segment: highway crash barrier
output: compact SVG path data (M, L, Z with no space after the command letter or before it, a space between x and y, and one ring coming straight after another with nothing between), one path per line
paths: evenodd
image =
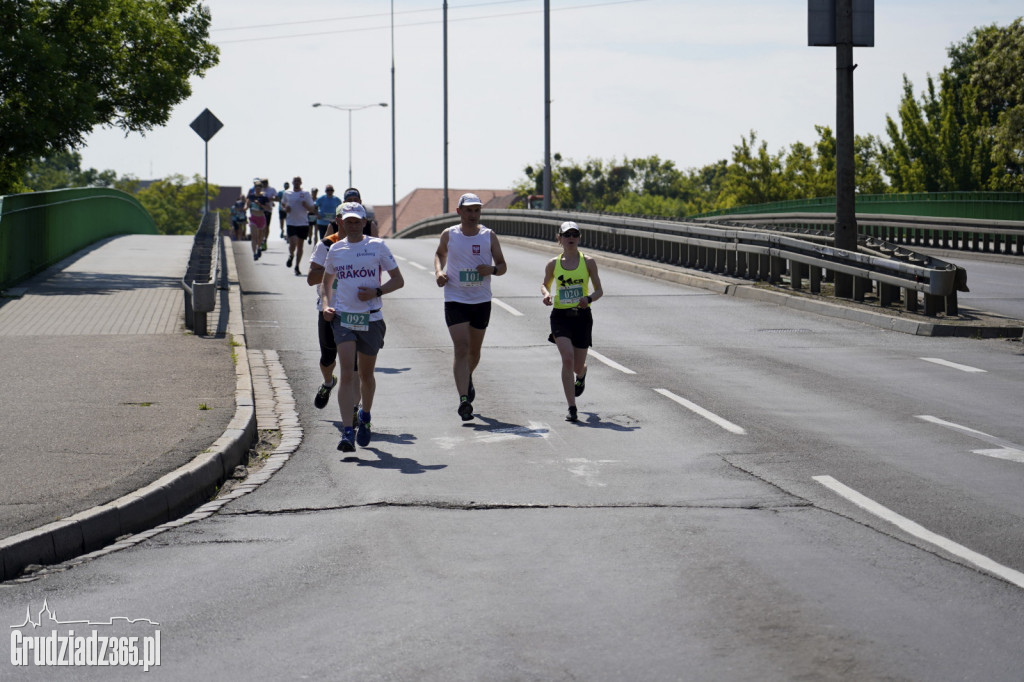
M932 316L942 312L950 316L958 315L957 291L967 291L965 270L953 264L876 239L863 241L863 251L847 251L827 245L823 236L798 235L731 226L679 222L622 216L551 211L488 210L485 223L500 234L552 241L561 222L573 219L587 232L587 247L602 251L739 278L780 284L787 275L794 290L801 290L806 280L810 294L822 294L822 283L832 281L836 272L853 276L853 300L861 301L876 287L880 305L889 306L903 302L909 312L918 312L923 298L924 314ZM438 233L458 221L457 215L448 214L418 222L399 233L398 238L411 238Z
M188 265L181 282L184 291L186 327L198 335L207 335L207 314L214 311L216 304L216 294L221 272L221 262L220 252L223 246L220 236L220 217L218 212L204 213L199 228L195 235Z

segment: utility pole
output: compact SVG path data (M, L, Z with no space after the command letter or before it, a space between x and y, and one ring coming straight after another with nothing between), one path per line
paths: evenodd
M551 211L552 178L550 140L550 11L550 0L544 0L544 7L544 134L545 140L543 190L543 210Z
M856 219L854 147L854 70L856 66L853 62L853 0L836 0L836 218L834 234L834 244L837 249L856 251L858 231ZM853 298L853 276L835 272L835 296L843 298Z
M448 21L448 9L447 0L443 4L443 134L443 192L442 213L448 214L449 210L448 185L448 101L448 35L447 31Z

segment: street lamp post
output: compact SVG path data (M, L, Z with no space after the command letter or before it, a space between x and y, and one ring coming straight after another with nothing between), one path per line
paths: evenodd
M369 108L377 106L382 107L388 107L387 103L382 102L370 104L345 106L347 105L337 105L317 102L312 104L314 108L323 106L348 112L348 150L349 154L348 183L348 187L352 187L352 112L358 110Z

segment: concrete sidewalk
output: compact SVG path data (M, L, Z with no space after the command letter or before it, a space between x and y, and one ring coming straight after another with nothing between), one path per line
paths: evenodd
M75 255L8 293L21 297L0 299L0 375L3 385L0 414L0 579L15 578L27 564L57 562L100 548L122 535L149 528L186 512L205 499L244 456L255 433L251 385L244 345L232 346L227 330L244 343L240 304L223 305L238 294L237 283L218 300L218 310L210 315L211 336L197 337L184 329L184 300L180 280L186 269L193 237L132 235L109 239ZM226 250L229 278L236 281L230 245Z

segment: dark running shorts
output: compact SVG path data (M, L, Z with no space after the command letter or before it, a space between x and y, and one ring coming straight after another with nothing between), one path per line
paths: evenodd
M470 304L445 301L445 320L448 327L458 324L468 322L471 327L477 329L486 329L488 325L491 311L491 301L477 304Z
M553 309L551 314L550 321L551 334L548 340L554 343L556 337L568 337L575 348L588 348L592 346L592 337L593 317L590 309L569 308L571 309Z
M294 237L304 240L308 238L309 234L309 225L304 226L287 225L287 235L289 238Z
M386 332L386 326L384 320L370 321L368 331L356 331L341 326L339 317L335 316L332 321L332 329L337 346L344 342L355 341L357 352L367 355L375 356L383 346Z

